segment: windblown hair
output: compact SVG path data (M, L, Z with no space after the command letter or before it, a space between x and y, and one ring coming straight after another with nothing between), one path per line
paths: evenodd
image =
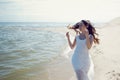
M94 43L97 44L99 44L99 40L95 35L99 36L98 35L98 33L96 33L96 30L94 26L93 28L93 26L90 22L89 20L81 20L82 23L86 26L87 26L88 31L90 32L88 33L92 35L94 39Z
M91 34L92 35L94 39L94 43L97 44L99 44L99 40L95 35L99 36L98 35L98 33L96 33L96 30L94 26L93 28L93 26L90 22L89 20L81 20L81 21L87 28L89 32L89 34ZM73 28L74 29L78 29L80 25L80 22L76 23Z

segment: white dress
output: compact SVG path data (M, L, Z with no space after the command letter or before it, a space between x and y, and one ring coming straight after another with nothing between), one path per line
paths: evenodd
M94 65L93 65L91 57L88 49L86 43L86 39L82 40L78 37L80 36L78 34L76 37L76 46L74 52L72 56L72 64L74 69L76 73L77 79L80 80L92 80L94 73Z

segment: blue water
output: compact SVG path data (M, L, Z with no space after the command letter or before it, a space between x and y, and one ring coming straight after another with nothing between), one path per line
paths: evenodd
M13 23L7 22L3 22L5 23L0 23L0 79L7 80L26 80L26 75L33 74L33 73L37 74L38 70L40 74L40 72L44 71L45 65L56 59L64 50L66 43L67 45L66 41L65 36L61 34L56 32L50 31L45 30L44 28L52 28L65 27L67 23L47 23L43 22L39 23L23 23L11 22ZM20 79L16 79L16 77L18 78Z

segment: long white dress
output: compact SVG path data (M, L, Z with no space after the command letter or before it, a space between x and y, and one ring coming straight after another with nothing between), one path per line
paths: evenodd
M72 64L74 69L76 73L77 79L80 80L92 80L92 79L94 75L94 67L90 54L86 44L86 39L82 40L78 37L80 36L78 34L76 37L76 46L74 52L72 56Z

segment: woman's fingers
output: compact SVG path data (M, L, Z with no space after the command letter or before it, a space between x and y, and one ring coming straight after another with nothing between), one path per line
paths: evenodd
M69 37L69 32L68 33L67 31L66 36Z
M67 37L69 34L69 32L67 32L66 35Z
M70 24L66 27L69 29L70 29Z
M69 23L67 27L71 26L70 25Z
M69 29L73 29L73 28L70 24L66 27Z

